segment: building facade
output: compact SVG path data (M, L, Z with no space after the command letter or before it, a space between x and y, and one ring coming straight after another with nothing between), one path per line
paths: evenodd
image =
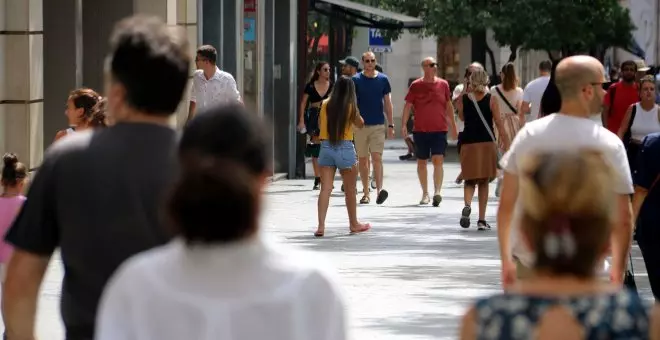
M291 173L291 158L295 124L293 120L296 92L296 45L298 0L276 0L69 0L55 1L33 0L0 0L0 152L14 152L32 168L39 166L43 156L43 152L53 141L56 131L68 127L64 113L65 103L70 90L80 87L88 87L102 91L104 82L103 65L109 47L108 40L115 23L122 18L138 13L157 15L173 26L178 26L185 30L191 43L191 54L199 44L211 44L217 47L219 54L219 67L233 73L248 108L272 123L273 147L276 161L274 167L276 172ZM171 124L180 127L187 114L187 95Z
M149 14L161 17L170 25L184 28L191 44L191 55L201 44L211 44L218 49L218 66L234 75L247 107L272 125L273 171L294 177L296 164L296 144L300 137L295 130L300 95L306 78L307 38L307 19L309 10L332 18L328 33L330 62L336 64L341 45L347 39L339 39L338 21L348 21L359 26L379 26L378 16L388 18L380 26L408 28L421 26L420 20L346 0L63 0L56 1L36 0L0 0L0 153L13 151L31 168L39 167L45 149L51 144L57 131L68 127L64 111L68 93L75 88L88 87L103 93L104 77L104 61L108 52L110 35L116 22L133 14ZM188 99L186 94L171 124L180 128L187 115ZM366 12L371 19L364 19ZM191 76L195 68L191 65Z

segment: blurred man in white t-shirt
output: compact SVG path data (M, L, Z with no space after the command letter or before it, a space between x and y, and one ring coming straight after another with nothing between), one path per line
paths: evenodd
M618 223L612 228L611 242L612 264L609 277L616 283L622 283L628 253L632 239L632 215L629 195L633 193L632 181L625 148L619 137L589 118L599 111L605 92L601 86L605 82L603 66L597 59L589 56L573 56L563 60L557 65L555 82L562 99L560 112L543 117L527 124L518 132L509 150L502 158L501 165L504 170L504 176L497 219L498 235L502 265L502 279L505 290L513 284L516 279L525 279L529 277L535 261L535 255L525 245L518 232L519 226L518 189L519 165L523 159L538 152L569 152L582 149L594 149L602 153L615 172L616 181L610 185L618 195Z
M529 83L528 83L524 90L523 98L522 109L526 116L526 120L529 121L539 118L539 114L541 105L541 100L544 92L549 82L552 66L552 62L548 60L540 62L539 67L540 76Z

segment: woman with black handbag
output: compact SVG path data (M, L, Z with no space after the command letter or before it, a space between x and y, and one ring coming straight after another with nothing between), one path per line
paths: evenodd
M656 89L654 76L645 76L640 81L639 87L640 91L640 101L630 106L624 116L618 135L622 140L626 148L628 158L630 166L631 172L634 175L637 165L637 157L639 153L642 140L646 135L660 131L660 113L658 106L655 102L655 93Z
M464 122L464 128L461 138L461 149L460 156L461 172L464 183L464 196L465 206L462 211L460 222L461 227L468 228L470 223L471 206L474 194L478 187L478 201L479 207L478 230L490 230L490 225L485 221L485 216L488 199L489 183L497 177L498 150L497 141L493 132L495 125L499 134L499 140L503 141L507 150L511 142L505 134L501 133L504 129L498 106L493 96L488 92L489 76L483 68L475 68L472 72L469 79L469 92L461 95L457 102L458 117Z

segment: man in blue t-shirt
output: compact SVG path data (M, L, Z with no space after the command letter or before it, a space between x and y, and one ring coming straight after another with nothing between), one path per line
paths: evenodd
M362 57L364 71L353 76L353 80L356 86L357 103L359 111L365 122L365 127L355 130L355 145L359 160L359 169L363 187L363 196L359 203L364 204L370 203L369 188L369 155L374 168L374 175L376 183L377 197L376 203L381 204L388 198L388 192L383 187L383 173L382 156L386 135L390 138L394 137L393 108L391 100L391 88L388 77L376 70L376 58L373 52L365 52ZM388 129L384 128L387 119Z

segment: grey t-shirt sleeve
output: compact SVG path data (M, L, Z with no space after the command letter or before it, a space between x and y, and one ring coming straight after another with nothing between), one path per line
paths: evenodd
M36 175L27 195L27 199L22 208L19 214L5 236L5 240L16 248L27 252L46 256L50 256L59 244L59 231L56 214L55 187L54 165L55 160L52 155L46 158L38 170Z

